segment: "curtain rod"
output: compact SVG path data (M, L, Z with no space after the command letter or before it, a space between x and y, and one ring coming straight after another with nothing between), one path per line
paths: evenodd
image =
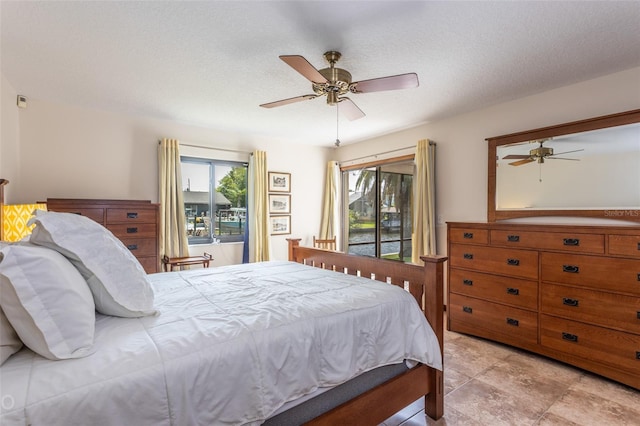
M236 150L225 148L221 148L206 146L190 144L180 143L179 141L179 145L187 147L192 147L197 148L208 149L227 152L239 153L253 155L253 152L246 151L242 150ZM162 143L159 139L158 144Z
M411 146L405 147L378 153L368 155L343 161L344 162L350 162L378 156L392 153L409 149L414 148L415 148L415 144ZM432 146L437 146L436 142L430 141L429 140L429 145Z

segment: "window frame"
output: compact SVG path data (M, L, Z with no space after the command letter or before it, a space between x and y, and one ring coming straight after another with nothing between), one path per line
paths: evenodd
M209 169L209 216L211 221L211 225L208 234L204 236L193 236L187 235L188 245L194 245L242 242L244 241L244 236L247 230L246 221L242 233L225 235L215 235L214 230L215 211L217 212L215 196L217 188L216 183L217 179L215 174L216 166L225 166L233 168L243 167L247 170L246 179L248 179L248 163L245 161L224 160L218 159L197 157L188 155L181 155L180 159L181 165L185 163L208 165ZM186 203L183 199L183 211L185 211L185 219L189 220L186 214ZM247 194L245 194L245 207L248 203ZM248 187L249 183L248 180L244 183Z
M382 243L394 242L382 240L382 212L380 199L381 195L381 183L379 178L382 173L390 173L380 170L386 166L403 163L410 161L414 163L415 155L411 154L356 165L342 166L340 170L342 178L342 191L343 206L341 215L342 219L343 239L343 246L346 252L350 252L351 246L357 244L350 244L350 237L351 225L350 227L349 179L344 178L345 174L354 171L374 168L376 174L375 185L375 204L376 206L374 214L375 227L374 236L375 241L368 244L374 244L375 248L373 257L382 258L387 255L382 255ZM409 213L412 221L413 189L410 190L408 203ZM402 229L400 236L403 241L412 244L412 233L409 233L409 238L403 238ZM390 260L405 262L402 256L399 253L399 258ZM415 164L411 177L415 173ZM409 174L401 174L402 177ZM413 180L410 187L413 188ZM410 227L413 228L413 222Z

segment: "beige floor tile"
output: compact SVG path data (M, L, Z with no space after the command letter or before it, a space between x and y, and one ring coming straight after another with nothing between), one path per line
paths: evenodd
M501 426L524 425L533 425L540 417L542 413L535 409L527 400L478 380L473 379L447 395L445 399L445 404L465 415L484 425Z
M640 418L640 391L594 374L586 373L572 386L572 390L579 390L603 397L609 400L638 411Z
M469 381L471 377L459 372L452 368L445 367L444 376L444 387L445 395Z
M443 417L437 421L433 420L426 416L426 425L429 426L485 426L472 418L466 415L461 413L454 408L450 406L445 406L445 413Z
M640 426L640 417L639 412L629 407L585 391L571 389L549 408L548 412L568 420L576 424L587 426L593 425ZM637 407L640 401L633 406Z
M580 373L540 358L527 355L513 355L499 361L494 365L474 378L497 388L507 393L540 415L567 391L570 385L580 377Z
M486 341L465 336L454 340L444 345L445 372L452 370L470 377L473 377L513 353L511 350L506 347L493 344Z
M581 426L578 424L570 421L564 418L559 416L548 412L544 414L536 425L537 426Z

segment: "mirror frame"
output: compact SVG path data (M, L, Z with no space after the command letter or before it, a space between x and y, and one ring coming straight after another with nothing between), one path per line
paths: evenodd
M560 216L601 218L640 222L640 210L636 209L622 210L618 209L572 210L568 209L542 210L496 210L496 190L497 146L540 139L607 128L640 122L640 109L629 111L572 122L505 135L487 138L488 146L488 201L487 218L488 222L495 222L499 220L543 216Z

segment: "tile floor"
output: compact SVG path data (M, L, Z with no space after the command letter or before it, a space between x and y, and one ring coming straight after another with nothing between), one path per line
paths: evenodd
M640 425L640 391L553 360L482 339L445 331L445 415L437 422L425 416L423 401L419 400L385 421L383 426L483 426L516 425L565 426L582 425L607 426Z

